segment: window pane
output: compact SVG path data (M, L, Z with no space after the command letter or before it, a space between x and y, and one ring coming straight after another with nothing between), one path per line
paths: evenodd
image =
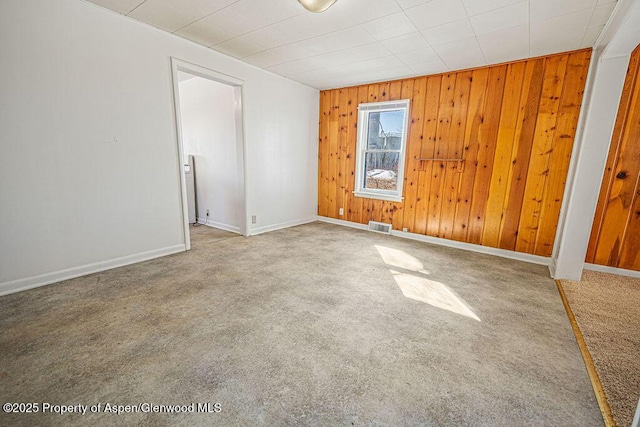
M366 176L364 188L373 189L379 189L392 191L396 191L398 187L397 179L399 159L399 153L395 152L390 153L386 152L366 152L365 165Z
M402 136L404 129L404 110L391 110L393 111L375 112L369 113L367 149L374 150L401 150L401 144Z

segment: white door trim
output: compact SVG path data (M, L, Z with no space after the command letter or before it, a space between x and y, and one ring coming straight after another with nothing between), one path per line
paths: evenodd
M174 103L174 112L176 131L178 155L178 172L180 180L182 212L182 220L184 233L185 249L190 250L190 239L186 190L186 179L184 173L184 161L182 123L180 111L179 79L177 72L181 71L234 87L234 99L236 107L236 145L238 157L238 166L243 170L238 175L242 177L241 196L242 219L240 223L240 233L247 237L249 231L248 196L246 143L244 136L244 109L242 100L243 96L243 80L173 57L171 57L172 80Z

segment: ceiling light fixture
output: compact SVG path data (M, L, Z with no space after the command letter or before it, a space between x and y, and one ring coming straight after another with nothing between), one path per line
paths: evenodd
M325 11L337 1L335 0L298 0L300 4L308 10L315 13L319 13Z

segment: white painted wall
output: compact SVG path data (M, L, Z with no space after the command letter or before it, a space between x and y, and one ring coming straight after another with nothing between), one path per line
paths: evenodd
M184 155L194 155L196 178L196 189L198 206L197 217L200 222L208 220L208 224L230 231L239 232L243 219L241 177L242 171L237 168L237 152L234 95L234 87L199 77L196 77L179 83L182 130ZM210 213L209 218L205 217L208 209Z
M184 245L170 57L176 57L243 80L245 132L249 212L259 219L250 234L311 220L316 216L317 173L318 91L271 74L195 44L79 0L1 0L0 7L0 158L0 294L183 249Z

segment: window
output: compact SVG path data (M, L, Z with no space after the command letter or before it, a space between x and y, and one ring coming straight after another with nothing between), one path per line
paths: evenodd
M358 108L358 147L356 163L356 180L354 194L359 197L373 198L398 202L402 201L402 192L405 158L406 136L408 125L409 100L361 104Z

